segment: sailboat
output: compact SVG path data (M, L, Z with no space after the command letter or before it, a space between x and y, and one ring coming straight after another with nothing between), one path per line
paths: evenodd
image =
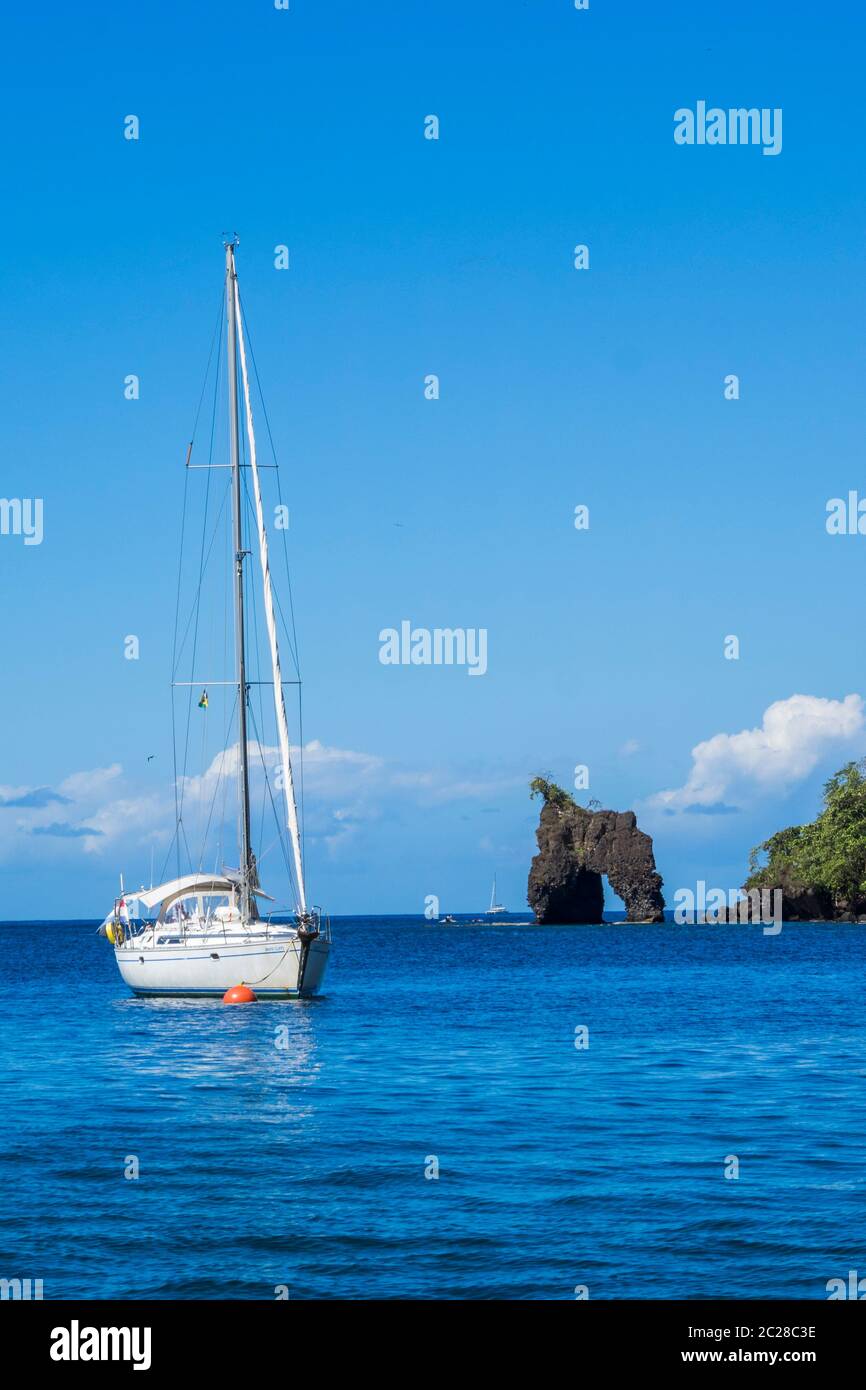
M229 688L237 718L238 748L227 761L238 774L238 866L205 868L204 863L155 887L120 894L99 930L112 945L122 979L139 996L222 996L235 985L247 985L258 998L294 998L315 995L322 985L330 948L330 929L319 908L308 905L275 611L259 464L257 458L244 327L235 260L236 238L225 244L225 316L230 463L204 466L230 468L231 507L223 509L232 531L226 554L226 605L233 607L233 620L234 656L233 680L209 685ZM260 886L258 861L253 849L250 788L252 755L263 753L261 742L248 742L248 718L254 718L250 688L271 685L285 813L278 827L295 899L288 922L267 914L265 904L274 901ZM253 550L245 548L244 503L255 519L263 612L272 680L252 681L247 675L248 635L244 620ZM242 389L247 445L241 445L239 385ZM209 703L207 686L197 704L206 715ZM181 818L179 814L175 831L180 868ZM225 768L220 764L219 786L225 783ZM223 648L229 639L227 629L220 635ZM197 688L199 681L172 683Z
M487 916L499 915L508 911L504 906L496 902L496 876L494 875L491 893L490 905L486 913Z

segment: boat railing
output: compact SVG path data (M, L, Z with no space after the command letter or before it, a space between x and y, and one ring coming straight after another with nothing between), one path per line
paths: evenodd
M265 924L265 936L270 937L272 927L275 932L284 931L287 927L298 926L298 918L286 920L273 921L275 916L282 918L288 917L290 915L277 912L270 912L266 919L261 919ZM324 917L318 908L313 908L310 915L318 929L318 935L322 940L331 943L331 928L330 917Z
M237 923L229 923L210 914L203 918L193 916L172 922L146 921L137 922L134 927L127 927L127 939L140 934L149 929L156 935L158 930L175 931L181 943L187 944L203 927L209 937L221 937L228 944L230 927L237 927ZM282 913L277 910L259 919L253 926L257 932L263 929L266 939L289 928L298 925L298 919L288 912ZM309 915L318 930L318 936L326 942L331 943L331 918L324 916L318 908L314 908Z

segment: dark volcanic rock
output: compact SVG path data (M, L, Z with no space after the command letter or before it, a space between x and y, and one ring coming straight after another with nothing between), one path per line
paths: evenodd
M781 892L780 920L810 922L856 920L856 914L863 909L861 904L834 903L833 894L823 886L803 884L791 878L783 869L771 885L742 889L747 896L735 905L719 909L709 914L712 920L719 923L757 922L766 920L770 914L776 912L778 900L775 895Z
M834 914L830 894L825 894L819 889L804 887L792 892L782 891L782 909L784 920L791 921L814 921L831 920Z
M604 893L601 874L584 868L571 859L563 845L557 845L546 867L543 886L536 884L535 897L533 893L533 879L531 874L528 898L539 922L550 924L593 924L603 921ZM537 856L533 863L533 872L536 863L541 856Z
M661 892L662 880L655 867L651 837L637 829L634 812L590 811L574 804L560 805L547 800L542 808L537 835L539 852L532 861L528 886L528 901L540 924L573 924L602 922L603 901L602 875L606 875L610 886L625 904L629 922L663 922L664 901Z
M813 921L832 920L835 915L833 896L827 889L819 886L809 886L794 882L782 872L775 887L782 891L782 912L785 921Z

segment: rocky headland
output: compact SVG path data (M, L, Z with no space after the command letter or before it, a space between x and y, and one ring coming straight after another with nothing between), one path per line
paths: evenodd
M751 851L750 872L743 888L757 901L756 891L781 890L783 918L787 921L821 921L866 922L866 759L846 764L826 782L823 791L823 809L812 823L784 828Z
M624 901L629 922L661 922L665 919L662 880L656 869L651 837L638 829L634 812L583 808L565 791L546 779L536 778L531 785L532 793L543 800L537 832L538 852L531 864L528 886L528 901L540 925L602 923L604 899L602 877L606 876L612 890Z

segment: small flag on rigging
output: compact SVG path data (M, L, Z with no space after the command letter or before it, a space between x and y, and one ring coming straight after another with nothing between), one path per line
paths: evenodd
M206 689L202 693L201 697L198 703L198 707L204 709L208 709L208 697Z

